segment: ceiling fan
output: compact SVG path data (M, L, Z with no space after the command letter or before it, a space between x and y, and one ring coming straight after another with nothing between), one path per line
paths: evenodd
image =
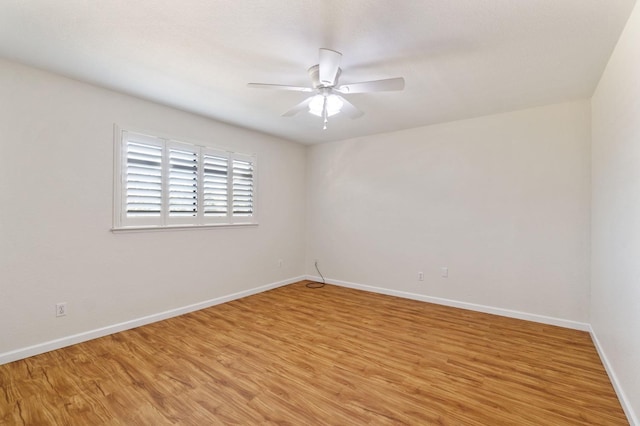
M342 71L340 65L342 53L329 49L319 48L319 63L309 68L308 72L311 78L312 87L305 87L275 84L253 83L247 83L251 87L295 91L311 93L316 93L281 115L287 117L293 116L302 111L307 110L312 114L323 118L323 129L326 129L328 118L342 111L353 120L365 114L341 95L386 91L396 91L403 90L405 83L403 77L353 83L349 84L338 85L338 81Z

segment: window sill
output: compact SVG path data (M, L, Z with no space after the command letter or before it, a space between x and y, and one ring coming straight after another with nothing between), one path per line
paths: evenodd
M216 229L223 228L234 228L257 227L258 223L239 223L235 224L218 224L196 225L180 225L158 226L131 226L115 228L111 228L111 233L125 233L155 231L168 231L191 230Z

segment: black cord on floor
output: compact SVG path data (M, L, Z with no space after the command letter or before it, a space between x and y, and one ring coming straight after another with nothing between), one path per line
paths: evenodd
M318 267L318 263L317 260L314 264L315 267L322 279L322 283L309 282L306 285L307 288L316 289L324 287L326 283L324 278Z

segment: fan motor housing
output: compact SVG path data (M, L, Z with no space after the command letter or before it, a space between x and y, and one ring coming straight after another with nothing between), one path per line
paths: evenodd
M308 73L311 79L313 88L316 89L329 88L333 88L338 84L339 78L341 74L341 68L338 68L336 75L335 80L333 85L324 85L320 82L319 73L319 64L316 64L308 69Z

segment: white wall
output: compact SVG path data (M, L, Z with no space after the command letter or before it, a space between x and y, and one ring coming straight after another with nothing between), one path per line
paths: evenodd
M629 417L639 426L640 404L640 5L636 5L592 99L592 133L593 141L592 164L592 277L591 324L611 372L616 378L622 398L626 400Z
M589 291L590 109L588 101L579 101L338 142L316 145L308 150L307 241L307 273L314 275L313 260L318 258L322 274L333 280L499 308L583 323L588 321ZM440 267L449 267L449 278L440 278ZM417 280L419 270L425 273L424 283Z
M305 146L228 125L6 61L0 62L0 354L55 339L227 295L303 275L304 271L304 213ZM110 232L112 224L113 154L113 123L129 125L195 141L258 155L258 201L260 226L245 228L114 234ZM68 302L68 316L54 318L54 304L63 301ZM277 259L284 259L284 268L278 268Z

